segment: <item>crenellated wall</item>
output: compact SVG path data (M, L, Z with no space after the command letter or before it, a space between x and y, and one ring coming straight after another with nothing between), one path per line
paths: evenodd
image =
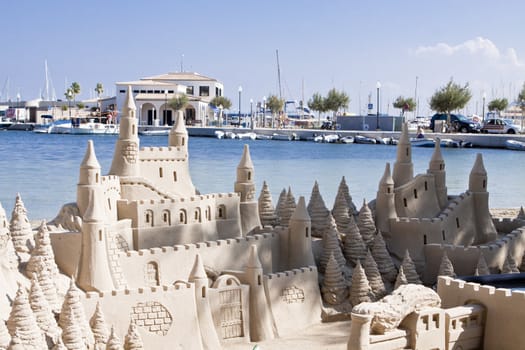
M414 177L413 180L406 184L395 188L395 206L398 217L433 217L439 213L440 209L435 186L434 175L422 174Z
M523 220L515 218L493 218L492 220L494 225L499 233L509 233L514 230L519 228L525 226L525 220Z
M319 322L321 317L321 298L318 283L318 273L316 267L311 266L303 268L265 275L264 280L265 290L274 319L279 336L283 336L291 334L312 324Z
M196 243L130 251L120 254L120 262L129 286L133 288L146 285L151 278L152 273L147 273L153 266L157 266L158 284L169 284L175 281L187 279L195 261L195 255L199 253L205 266L209 266L219 272L226 270L244 270L249 256L250 246L254 244L257 246L259 257L265 273L270 273L274 271L274 264L280 266L279 246L280 238L278 234L272 233L268 233L239 238Z
M133 289L97 293L93 292L86 293L82 301L88 321L94 313L97 303L99 302L106 322L109 327L113 326L118 337L123 340L128 330L129 324L133 320L141 337L146 349L170 350L175 349L202 349L201 337L207 336L200 333L196 307L194 284L180 282L175 285Z
M525 248L525 226L507 234L488 244L473 246L456 246L448 244L430 244L425 246L426 266L424 276L425 283L431 284L435 283L442 256L446 252L448 257L452 263L456 274L462 276L473 275L475 271L479 258L480 254L483 254L485 260L492 273L499 273L508 254L512 256L519 265L524 254Z
M522 349L525 342L525 332L523 332L523 324L525 324L525 291L513 291L509 289L498 289L491 286L486 286L475 283L470 283L460 280L455 280L448 277L439 277L438 282L437 291L441 298L442 302L442 307L447 308L463 305L467 303L481 303L487 310L487 315L485 327L484 345L484 349L495 349L518 350Z

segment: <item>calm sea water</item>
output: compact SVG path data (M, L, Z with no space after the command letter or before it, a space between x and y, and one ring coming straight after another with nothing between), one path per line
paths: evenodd
M194 183L201 193L232 192L235 179L236 167L241 157L244 143L249 145L254 166L258 194L264 179L268 182L275 204L282 189L290 186L295 197L304 196L308 203L313 184L317 180L326 205L331 209L341 177L345 176L355 203L360 206L365 197L367 201L374 198L386 163L395 161L396 147L383 145L337 144L323 144L304 142L226 140L192 137L189 141L191 175ZM0 131L0 202L10 218L16 195L20 193L27 209L30 220L54 218L63 204L75 201L80 164L83 158L88 139L94 140L96 154L105 175L109 170L117 136L35 134L30 132ZM468 186L468 177L477 153L482 153L489 178L490 206L496 208L525 206L525 152L489 149L465 149L443 148L447 171L447 183L449 194L461 194ZM412 149L415 173L426 172L433 149L416 147ZM141 146L167 146L167 136L141 137Z

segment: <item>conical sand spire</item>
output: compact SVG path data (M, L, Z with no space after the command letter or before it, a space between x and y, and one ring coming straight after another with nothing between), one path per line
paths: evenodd
M279 222L283 221L282 220L283 215L285 215L286 207L287 196L286 189L283 189L280 193L276 207L275 212L276 216L279 218Z
M480 254L478 259L477 268L476 266L477 275L489 275L490 273L490 271L483 254L480 250Z
M193 282L198 279L207 279L207 277L202 260L200 254L196 254L195 259L195 261L188 280L189 282Z
M438 276L446 276L454 278L456 277L452 263L448 257L446 250L443 254L441 262L439 269Z
M387 294L387 292L377 265L369 249L367 255L365 259L364 264L365 273L369 282L370 287L374 296L375 300L379 300L380 299Z
M350 262L352 266L355 266L359 260L365 261L367 248L363 241L356 223L355 222L353 216L350 216L349 232L347 234L344 240L344 255L346 259Z
M343 235L345 235L349 232L350 218L350 210L348 206L348 203L343 192L339 190L336 196L334 204L332 211L332 214L336 222L338 231Z
M354 216L358 216L358 211L355 204L354 205L353 200L350 194L349 188L346 181L345 176L343 176L340 182L338 189L338 194L342 193L347 202L347 205L349 209L349 214Z
M408 250L406 250L405 253L403 260L401 265L403 268L404 273L408 282L408 283L417 284L422 284L422 283L416 269L415 265L411 258Z
M106 346L106 350L123 350L123 346L121 341L114 329L112 326L110 335Z
M47 300L40 287L35 274L31 280L31 287L29 297L30 306L36 318L37 324L42 332L51 339L55 340L59 338L61 334L61 331L58 326L51 308L47 301Z
M373 242L371 247L371 251L372 255L378 266L379 271L384 281L387 281L393 283L397 276L397 271L395 266L388 251L381 232L378 232Z
M106 321L99 302L97 302L96 308L94 313L90 320L90 326L93 333L95 342L95 346L97 346L101 348L105 348L108 339L110 334Z
M21 197L19 192L16 197L15 204L11 216L10 226L10 230L12 241L16 251L22 253L29 253L34 246L33 235L30 223L27 216L27 211Z
M367 247L371 247L375 237L376 233L376 228L372 214L372 213L365 200L363 200L363 205L359 212L359 215L357 224L362 238L364 242Z
M518 273L520 272L516 265L516 263L514 259L509 252L507 255L501 270L501 273L505 274Z
M143 350L144 348L143 342L134 323L131 323L128 329L128 332L125 337L124 350Z
M350 301L353 306L355 306L363 302L371 302L373 298L372 297L372 292L364 270L361 265L359 260L353 272L352 279L352 283L350 291Z
M398 288L399 286L403 285L408 284L408 282L406 276L405 277L403 266L400 266L398 274L395 281L394 290Z
M279 223L279 219L275 212L274 205L273 207L271 193L267 184L266 181L263 181L263 186L260 195L258 199L259 213L261 224L264 226L277 226Z
M323 296L323 300L327 303L332 305L336 305L340 304L345 301L348 296L348 288L343 274L339 265L335 259L333 254L331 254L328 261L325 272L321 290Z
M19 285L12 307L11 312L7 321L7 327L12 338L16 335L20 342L22 344L29 347L32 346L36 349L42 349L46 348L44 336L38 325L37 320L31 308L26 290L23 286Z
M346 263L346 261L342 253L338 237L340 233L338 233L334 222L331 226L325 233L323 237L323 251L322 255L320 259L320 271L323 272L325 271L330 256L334 256L334 257L342 270Z
M319 188L317 181L315 181L310 198L307 208L311 219L312 232L312 236L317 237L322 237L324 231L326 227L327 219L329 212L320 193Z

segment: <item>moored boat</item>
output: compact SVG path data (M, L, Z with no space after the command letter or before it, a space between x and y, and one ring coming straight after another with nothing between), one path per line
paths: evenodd
M170 129L145 129L143 130L139 130L138 133L139 135L148 136L164 136L169 135Z
M356 143L367 144L375 144L378 142L373 138L360 135L356 135L354 138L354 142Z
M244 133L237 133L237 138L240 139L248 139L255 140L257 136L254 132L248 132Z
M505 143L505 148L512 150L514 150L525 151L525 143L524 141L512 140L506 140Z
M354 137L350 136L345 136L339 139L340 144L341 143L347 144L354 143Z

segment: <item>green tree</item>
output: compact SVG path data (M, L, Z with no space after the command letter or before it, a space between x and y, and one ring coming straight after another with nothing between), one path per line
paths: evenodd
M226 97L222 96L215 96L210 102L210 104L216 107L218 107L222 105L223 109L230 109L231 105L232 105L231 100Z
M76 105L78 109L83 109L85 108L85 104L82 102L78 102Z
M64 94L64 95L68 102L68 107L67 107L69 110L69 117L71 117L71 102L73 99L74 94L73 93L71 86L70 88L67 88L65 93Z
M341 109L347 108L350 101L350 99L346 93L342 91L337 91L334 87L328 91L327 96L324 101L326 110L333 112L333 118L334 122L337 111Z
M467 82L464 86L454 83L452 79L447 83L447 85L436 91L430 100L430 105L431 109L439 113L447 113L447 130L450 130L450 115L452 111L462 108L471 100L471 93Z
M307 103L308 107L312 110L318 112L318 123L320 127L320 122L321 114L327 110L325 104L325 99L318 93L314 93L311 98Z
M499 99L495 99L489 102L488 107L489 111L496 111L498 114L499 115L501 111L503 111L507 108L508 104L508 100L505 98L501 98Z
M172 98L168 103L168 106L176 111L178 111L184 108L188 103L188 99L187 95L183 94L182 94Z
M275 95L270 95L267 100L266 105L267 108L271 110L272 116L272 127L274 127L274 121L276 114L282 112L284 105L284 100L279 98Z
M404 118L404 113L407 111L411 112L415 110L416 104L416 103L413 98L406 98L402 96L399 96L393 103L393 107L401 110L400 116Z

